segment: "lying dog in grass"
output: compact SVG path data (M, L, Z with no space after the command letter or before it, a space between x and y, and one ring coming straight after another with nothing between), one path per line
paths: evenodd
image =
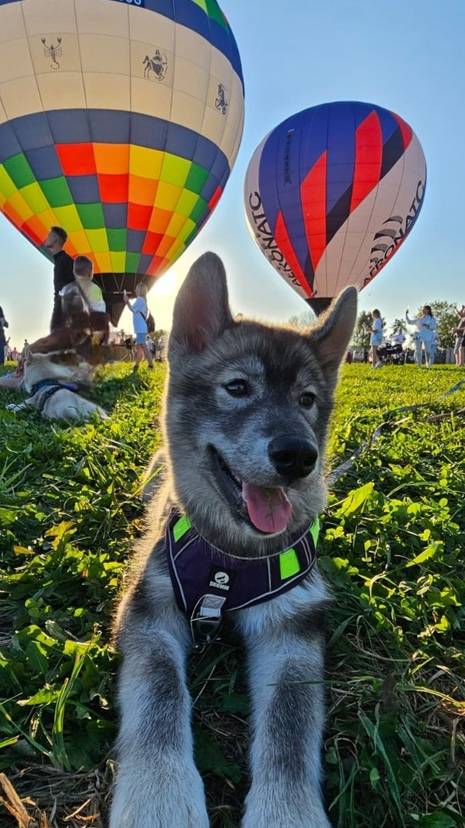
M63 326L31 344L23 355L23 364L21 370L0 380L0 386L29 392L30 396L21 403L7 405L8 410L19 412L29 408L36 408L46 419L59 419L69 421L80 421L94 418L106 418L107 414L102 408L81 396L79 390L91 384L92 369L88 361L98 362L93 356L93 342L92 314L87 309L79 288L74 282L63 288L61 297L63 316ZM100 318L105 314L97 314Z
M68 421L81 421L96 417L102 419L107 417L106 412L99 406L81 396L78 391L91 384L92 368L73 353L34 353L28 348L24 356L23 372L19 390L26 390L31 395L19 404L8 404L8 410L19 412L29 408L36 408L46 419L56 419Z
M325 506L324 449L338 371L353 329L356 313L356 290L348 287L319 322L305 333L231 318L223 263L213 254L207 254L195 263L177 297L168 351L169 373L165 402L165 438L169 475L148 510L149 529L141 543L133 580L120 605L116 622L116 638L124 656L118 685L121 721L118 743L119 765L111 812L110 828L205 828L209 824L202 780L194 764L191 728L191 703L186 683L186 658L193 645L202 646L214 637L223 621L231 620L242 635L248 652L252 709L251 787L246 800L242 828L329 828L322 800L320 751L324 719L322 615L330 597L314 562L319 514Z

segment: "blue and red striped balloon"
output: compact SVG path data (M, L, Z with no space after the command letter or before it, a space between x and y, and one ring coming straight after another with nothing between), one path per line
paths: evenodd
M354 102L336 102L313 107L290 117L274 129L262 142L253 155L246 175L245 194L246 215L253 235L262 251L281 276L317 309L322 307L347 284L354 284L361 290L378 274L403 242L415 223L422 205L426 187L426 163L420 143L410 126L398 115L374 104Z

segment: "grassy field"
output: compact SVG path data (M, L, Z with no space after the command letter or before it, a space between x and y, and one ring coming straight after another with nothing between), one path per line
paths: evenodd
M327 672L328 724L325 740L326 798L334 828L465 828L465 388L445 397L445 391L465 375L446 365L427 371L410 366L373 371L367 366L352 365L345 367L330 439L329 463L333 468L385 421L381 435L333 486L322 534L319 562L336 598L330 616ZM114 769L111 747L115 734L114 688L117 657L108 643L111 615L133 538L142 530L140 485L149 456L160 439L157 424L164 368L133 377L127 364L103 370L93 396L112 414L107 422L75 428L43 423L36 413L9 414L3 407L14 395L0 391L0 770L0 795L10 806L0 804L0 826L51 828L102 826ZM229 634L191 663L191 687L194 700L197 761L207 783L212 827L233 828L240 823L240 806L247 788L247 697L243 661L237 640ZM413 403L419 407L410 412L398 410Z

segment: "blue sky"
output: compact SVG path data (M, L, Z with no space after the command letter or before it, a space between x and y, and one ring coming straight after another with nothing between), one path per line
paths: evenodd
M175 293L191 262L206 249L216 250L223 257L228 271L231 302L235 311L277 321L305 312L308 307L278 276L252 241L245 223L243 208L243 185L246 168L256 146L269 130L294 112L329 100L356 100L373 102L397 112L412 125L422 144L428 164L428 186L421 215L408 240L380 275L360 294L360 309L379 307L388 320L435 298L465 303L465 267L460 246L464 234L465 150L465 62L464 58L465 4L462 0L449 0L441 4L428 0L415 0L393 5L367 0L295 0L288 4L274 0L223 0L222 5L237 39L242 58L246 90L246 125L239 155L224 195L211 219L186 253L152 290L149 301L159 326L169 327ZM46 331L51 308L52 267L0 216L0 249L2 254L0 301L11 324L12 343L21 345L25 336L31 341Z

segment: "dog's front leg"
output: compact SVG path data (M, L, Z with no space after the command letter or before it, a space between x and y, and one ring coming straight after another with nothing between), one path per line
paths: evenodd
M203 782L194 764L191 725L191 702L187 688L185 670L186 644L173 628L160 623L124 633L122 644L124 658L120 676L119 694L121 713L121 727L118 742L120 764L111 811L110 828L208 828L209 823L206 809Z
M247 797L243 828L331 828L324 809L321 793L321 742L324 719L323 666L324 645L323 636L316 626L312 633L312 614L317 621L318 613L315 609L307 613L309 624L306 633L300 620L293 622L288 619L279 625L259 625L261 632L252 625L252 636L249 640L250 678L253 706L253 722L254 736L251 753L252 785Z

